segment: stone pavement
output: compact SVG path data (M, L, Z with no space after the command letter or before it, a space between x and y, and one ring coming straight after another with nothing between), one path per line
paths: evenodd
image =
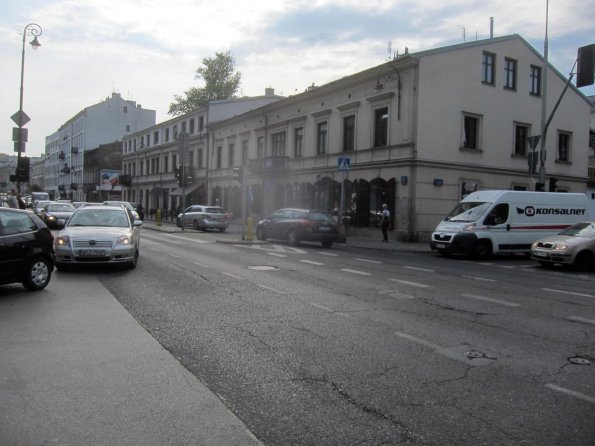
M336 246L345 246L363 249L368 249L399 252L431 252L431 250L429 242L418 243L414 242L404 242L392 240L383 243L380 229L377 230L377 238L373 238L374 232L370 230L370 236L356 236L348 235L346 244L336 244ZM225 233L211 232L218 242L223 243L265 243L267 242L257 241L254 234L254 242L249 242L242 240L242 225L238 220L231 222ZM201 233L192 229L184 229L178 228L172 221L163 221L159 226L156 221L151 219L145 219L143 223L143 229L172 233L186 232L193 233Z

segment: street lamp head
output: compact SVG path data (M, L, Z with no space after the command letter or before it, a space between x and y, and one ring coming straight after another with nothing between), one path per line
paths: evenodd
M35 50L37 50L41 45L38 40L36 35L33 40L30 43L31 47Z

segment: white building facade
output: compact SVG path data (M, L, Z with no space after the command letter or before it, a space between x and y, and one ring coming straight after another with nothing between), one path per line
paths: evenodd
M67 198L77 201L82 201L84 196L83 186L83 177L84 151L96 148L100 145L122 140L124 136L129 135L155 124L156 114L155 110L144 109L133 101L123 99L118 92L113 94L100 103L87 107L60 126L57 132L46 137L45 190L52 196L56 198Z

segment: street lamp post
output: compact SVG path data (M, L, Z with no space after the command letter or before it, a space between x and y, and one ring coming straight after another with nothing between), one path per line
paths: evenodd
M25 150L25 145L27 141L27 131L23 127L31 119L24 113L23 108L24 76L25 50L25 43L27 35L35 37L30 43L33 49L38 49L41 45L36 38L42 34L42 27L35 23L29 23L24 27L22 34L22 54L21 67L20 90L20 97L19 110L16 114L12 116L13 121L18 125L18 129L13 129L13 140L15 143L15 151L17 151L17 169L16 173L17 185L17 190L20 195L21 188L21 162L22 154Z

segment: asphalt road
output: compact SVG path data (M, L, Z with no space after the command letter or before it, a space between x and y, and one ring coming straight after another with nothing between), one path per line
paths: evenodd
M485 262L444 258L428 253L401 253L354 249L339 245L327 250L315 245L292 248L280 243L251 246L216 243L217 233L164 234L144 231L139 265L135 271L124 275L101 274L100 280L150 334L225 402L259 440L268 445L482 445L595 445L595 275L542 269L526 258L506 258Z

